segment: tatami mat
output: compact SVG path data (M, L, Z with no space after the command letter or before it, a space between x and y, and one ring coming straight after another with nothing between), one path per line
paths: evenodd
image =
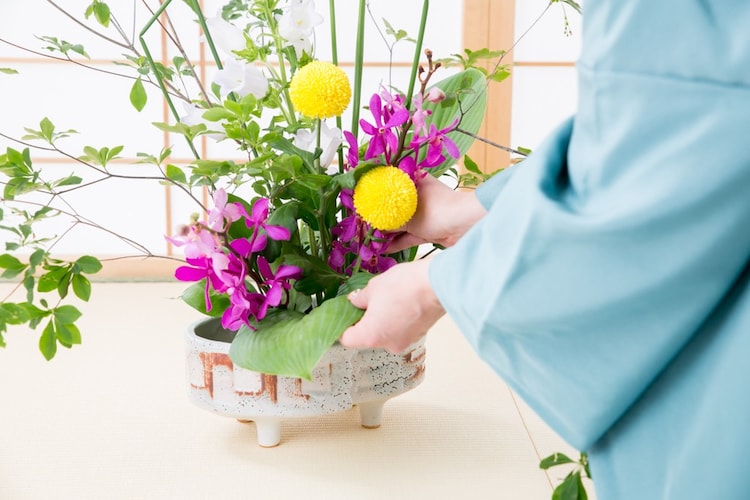
M549 477L537 467L540 452L574 452L550 430L476 357L449 319L442 320L428 336L427 372L423 385L386 403L381 428L373 430L361 429L356 409L343 413L283 422L281 445L269 450L256 446L254 423L244 424L200 410L189 403L184 392L183 327L200 316L177 299L183 287L178 283L96 283L91 303L82 305L83 345L61 351L53 361L46 362L36 348L39 332L13 330L5 336L9 347L0 351L0 499L14 500L81 499L456 499L550 499L552 487Z

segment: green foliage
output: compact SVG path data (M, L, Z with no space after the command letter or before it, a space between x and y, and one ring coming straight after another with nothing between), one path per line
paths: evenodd
M147 94L143 85L141 78L140 77L135 80L133 84L129 95L130 101L133 106L136 110L140 112L145 106L147 102Z
M586 452L581 452L579 460L576 461L562 453L555 453L545 458L540 462L539 467L544 470L557 466L574 464L576 466L568 473L564 479L553 491L552 500L587 500L588 496L582 478L585 477L590 479L591 475L588 463L588 458Z
M59 52L69 58L70 58L69 52L75 53L90 59L90 57L86 52L83 46L84 45L71 43L64 40L58 40L58 38L49 36L37 36L36 38L49 44L43 47L46 50L53 52Z
M359 320L364 311L353 306L345 296L339 296L328 300L307 314L303 314L296 311L281 309L274 310L260 322L254 331L244 325L239 331L230 348L230 356L234 363L244 368L255 371L302 378L311 380L312 370L323 355L340 336L344 330Z
M94 0L93 3L88 6L85 11L85 18L87 19L93 14L97 22L105 28L109 26L111 17L111 12L109 6L105 3L98 0Z
M111 148L103 147L98 150L90 146L83 147L84 155L80 156L79 159L105 168L109 162L119 157L119 153L121 153L124 147L120 145Z
M484 48L477 50L473 50L466 48L463 54L452 54L451 57L440 59L438 62L448 67L455 66L461 67L465 70L472 68L482 72L488 80L498 82L505 80L510 74L510 69L509 65L503 65L498 63L506 53L502 50L491 50ZM487 61L498 59L490 71L487 68Z
M14 75L12 74L17 74L20 73L16 70L12 68L6 67L0 67L0 73Z

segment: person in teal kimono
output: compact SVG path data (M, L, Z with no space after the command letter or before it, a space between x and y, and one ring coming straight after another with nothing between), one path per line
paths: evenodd
M420 207L401 235L404 244L433 240L450 247L432 259L396 265L349 299L366 312L361 321L343 333L342 344L353 346L382 346L397 352L421 336L446 310L481 357L567 442L588 454L598 499L750 499L750 474L745 472L750 444L750 3L746 0L588 0L584 7L582 53L578 62L579 102L576 114L562 125L523 162L500 173L473 193L453 192L427 177L420 187Z

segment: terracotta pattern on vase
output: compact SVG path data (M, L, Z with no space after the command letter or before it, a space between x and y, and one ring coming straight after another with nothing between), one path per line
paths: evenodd
M234 365L228 355L230 343L202 338L195 334L195 324L186 331L188 390L191 401L198 406L218 414L242 420L256 420L260 418L274 418L312 416L347 410L360 403L383 402L417 386L424 377L425 350L423 341L412 346L404 353L394 354L382 349L349 349L336 344L328 350L313 371L311 380L253 372Z

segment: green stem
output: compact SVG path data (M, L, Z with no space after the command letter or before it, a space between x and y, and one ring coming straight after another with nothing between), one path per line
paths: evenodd
M331 39L332 62L334 65L338 65L337 37L336 28L335 0L329 0L330 35ZM344 164L343 148L339 147L337 151L338 161L338 169L341 174L343 172ZM336 117L336 127L340 130L342 130L342 119L340 115Z
M361 94L363 66L364 52L364 30L366 6L366 0L360 0L359 5L356 46L355 53L355 66L354 85L352 105L353 105L352 114L352 121L351 132L357 139L359 127L359 117Z
M173 0L165 0L143 27L139 34L139 39L147 61L151 70L156 78L163 96L175 119L179 122L180 117L165 85L163 76L159 73L150 51L144 37L146 33L171 2ZM200 159L200 156L195 147L190 137L184 136L191 150L196 159ZM197 0L190 0L194 5ZM196 12L200 11L196 4Z
M281 37L278 30L278 25L275 19L274 14L269 7L267 3L264 3L264 11L265 17L274 40L275 50L278 60L279 79L282 86L282 93L286 102L288 112L286 117L289 124L293 126L297 125L297 121L293 103L290 96L286 68L286 64L283 55L283 46Z
M429 0L423 0L423 6L418 35L416 43L409 86L405 104L406 108L410 108L414 88L417 78L419 64L422 54L422 48L425 30L426 29L427 17L429 9Z

